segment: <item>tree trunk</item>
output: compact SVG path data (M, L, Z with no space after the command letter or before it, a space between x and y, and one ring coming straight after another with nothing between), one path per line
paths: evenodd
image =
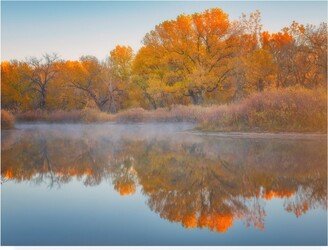
M47 90L43 89L41 91L40 99L40 103L39 105L40 109L44 110L46 107L46 91Z
M97 106L100 111L104 112L108 111L106 109L106 105L105 104L107 103L101 103L97 101L95 101L95 102Z
M148 94L145 90L144 95L145 96L152 107L152 109L157 109L157 105L155 100L152 98L150 94Z
M192 102L195 105L199 105L203 103L203 97L202 92L197 92L190 90L188 92Z
M110 97L110 101L109 108L110 113L116 113L117 111L117 106L115 101L113 97Z
M261 92L264 90L264 82L262 78L260 78L257 85L258 91Z

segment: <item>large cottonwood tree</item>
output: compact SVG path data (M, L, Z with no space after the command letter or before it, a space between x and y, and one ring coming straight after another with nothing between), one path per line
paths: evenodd
M227 14L220 9L216 8L200 13L196 13L192 15L180 15L174 20L164 22L158 25L150 32L146 35L143 42L144 46L137 56L137 60L139 60L137 72L142 72L144 75L144 79L149 87L154 84L161 88L166 88L164 92L184 96L188 96L193 104L198 104L202 103L206 93L220 89L227 79L232 70L231 58L233 57L237 47L236 31L233 24L229 19ZM148 70L143 68L148 66Z

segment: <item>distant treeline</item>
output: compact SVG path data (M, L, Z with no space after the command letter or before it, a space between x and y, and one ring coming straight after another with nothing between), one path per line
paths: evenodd
M55 54L47 54L40 58L30 58L24 61L5 61L1 62L2 108L18 112L38 109L45 110L75 110L87 108L95 108L106 112L115 113L123 109L139 107L147 109L154 109L176 105L223 104L238 100L255 92L298 86L311 89L326 89L327 69L327 24L323 23L317 26L311 25L304 25L294 22L277 33L272 33L262 30L260 13L257 11L247 16L243 14L239 20L230 20L227 14L220 9L216 8L189 15L180 15L176 19L162 22L145 35L142 46L135 54L129 46L116 46L104 62L92 56L82 56L78 61L63 60Z

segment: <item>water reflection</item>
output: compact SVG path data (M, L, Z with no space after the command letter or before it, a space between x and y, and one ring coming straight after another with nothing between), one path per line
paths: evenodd
M38 185L46 185L50 188L58 188L76 178L86 186L93 186L108 180L121 196L133 195L139 187L146 197L149 208L165 220L179 223L186 228L205 228L220 233L225 233L238 221L243 221L246 227L253 227L262 231L265 227L265 206L268 201L274 199L283 199L284 210L298 217L312 209L321 208L326 209L327 197L326 145L325 140L296 140L263 140L218 138L204 137L165 130L150 130L146 127L124 127L115 125L95 129L92 125L79 128L53 127L47 125L36 128L15 130L2 133L2 181L29 182Z

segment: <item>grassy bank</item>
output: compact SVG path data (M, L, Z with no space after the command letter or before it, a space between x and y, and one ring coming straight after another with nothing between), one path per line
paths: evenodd
M139 108L125 111L119 113L114 116L114 120L120 122L173 121L188 121L197 122L197 128L204 131L242 131L265 132L326 132L327 122L327 98L325 90L291 89L282 89L263 92L252 95L245 99L239 102L226 105L215 105L206 107L198 106L176 106L170 109L159 109L151 111L147 111Z
M198 123L197 128L204 131L240 131L269 132L326 132L327 121L326 110L327 97L325 91L301 89L286 89L263 92L255 94L237 103L225 105L215 105L206 107L198 106L175 106L171 108L161 108L154 110L145 110L141 108L137 108L125 110L113 115L91 109L67 111L60 111L48 112L39 110L16 114L16 121L29 121L33 122L40 121L53 123L54 122L82 122L87 123L113 121L121 123L152 122L178 122L185 121Z
M15 114L16 120L19 122L37 122L60 123L78 123L82 122L83 123L104 122L113 120L113 116L107 113L91 109L86 109L82 110L73 110L69 111L59 110L50 112L41 110L34 110Z
M170 108L159 108L155 110L145 110L141 108L130 109L125 111L120 112L114 115L113 119L117 122L125 123L138 122L192 122L197 122L201 114L205 112L208 108L200 106L185 106L180 105Z
M208 110L206 114L201 117L198 128L207 131L230 131L281 132L326 132L327 128L327 97L325 91L301 89L284 89L264 92L255 94L245 99L238 103L228 105L214 106Z

